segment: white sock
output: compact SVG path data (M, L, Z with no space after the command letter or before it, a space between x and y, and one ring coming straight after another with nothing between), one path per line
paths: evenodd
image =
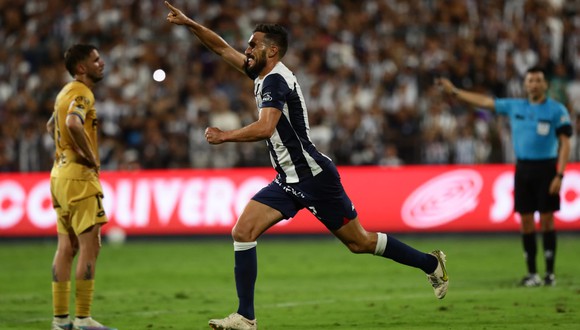
M386 234L382 233L378 232L380 233L377 233L377 243L375 249L374 255L381 256L382 256L386 249L388 239Z
M252 248L257 246L257 242L256 241L250 242L240 242L234 241L233 246L234 244L234 251L243 251L248 250Z

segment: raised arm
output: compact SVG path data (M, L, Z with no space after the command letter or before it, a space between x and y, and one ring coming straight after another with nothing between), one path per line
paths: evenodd
M493 98L482 94L471 92L464 90L456 88L448 79L444 78L439 78L435 80L436 85L440 86L446 94L451 95L462 101L474 106L484 108L491 110L495 110L495 102Z
M167 21L177 25L184 25L210 50L219 55L222 59L242 73L245 72L244 68L246 60L246 56L229 45L226 41L213 31L200 24L188 17L180 10L173 6L169 2L165 1L165 5L170 11L167 16Z

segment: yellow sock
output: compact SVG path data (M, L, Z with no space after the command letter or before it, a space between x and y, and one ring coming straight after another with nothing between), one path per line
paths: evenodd
M54 315L69 315L70 289L71 291L70 281L63 282L52 282L53 311Z
M94 288L94 280L76 280L76 317L89 317L91 314L91 307L93 298Z

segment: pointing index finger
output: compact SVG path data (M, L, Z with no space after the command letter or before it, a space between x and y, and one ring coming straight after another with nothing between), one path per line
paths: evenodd
M171 11L175 11L177 9L171 5L168 1L164 1L164 3L168 9L169 8Z

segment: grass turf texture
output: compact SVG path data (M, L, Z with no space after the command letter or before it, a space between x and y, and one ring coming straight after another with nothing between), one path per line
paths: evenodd
M447 298L436 300L423 272L385 259L368 255L353 255L334 238L303 238L289 239L266 236L258 244L259 272L256 293L256 310L260 329L483 329L577 329L580 322L580 267L578 256L580 237L576 234L559 235L556 287L522 288L515 285L525 272L519 235L494 236L398 236L404 241L423 251L440 248L448 255L448 267L451 281ZM233 248L229 239L190 238L171 241L132 241L117 247L104 244L97 269L96 291L92 316L101 322L123 330L160 329L208 329L208 318L223 317L236 310L237 304L233 274ZM0 244L0 329L49 329L51 317L50 269L56 241L4 242ZM543 258L538 257L539 270L544 271Z

